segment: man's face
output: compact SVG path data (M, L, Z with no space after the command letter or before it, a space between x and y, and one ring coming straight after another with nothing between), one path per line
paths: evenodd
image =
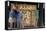
M16 8L14 4L11 4L11 8L12 10L16 10Z
M13 4L11 4L11 9L15 11L15 9L18 13L19 11L18 6L16 6Z

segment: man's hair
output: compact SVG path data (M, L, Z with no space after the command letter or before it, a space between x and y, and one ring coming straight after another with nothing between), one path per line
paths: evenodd
M18 8L18 7L15 3L11 3L11 8L12 6L16 7L17 10Z

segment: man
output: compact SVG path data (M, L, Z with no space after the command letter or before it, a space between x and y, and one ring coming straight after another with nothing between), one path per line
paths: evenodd
M16 16L14 10L15 9L16 9L14 6L14 4L11 4L11 11L9 13L9 18L10 28L13 29L11 28L16 28L17 27L16 24Z
M22 17L21 19L22 15L22 14L19 9L17 5L16 7L15 4L11 4L11 11L9 11L13 13L9 13L10 15L11 16L15 18L16 18L17 28L18 30L20 28L20 24ZM13 19L12 18L12 20L13 20Z

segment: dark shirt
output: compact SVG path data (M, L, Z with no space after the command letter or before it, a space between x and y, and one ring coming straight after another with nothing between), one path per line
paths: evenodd
M15 9L14 11L9 13L9 16L17 18L16 19L17 27L21 26L20 25L20 23L22 15L21 13L16 11Z

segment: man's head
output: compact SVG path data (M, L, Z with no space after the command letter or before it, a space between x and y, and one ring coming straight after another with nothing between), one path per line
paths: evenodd
M19 10L18 6L12 3L11 4L11 10L13 10L18 12Z

